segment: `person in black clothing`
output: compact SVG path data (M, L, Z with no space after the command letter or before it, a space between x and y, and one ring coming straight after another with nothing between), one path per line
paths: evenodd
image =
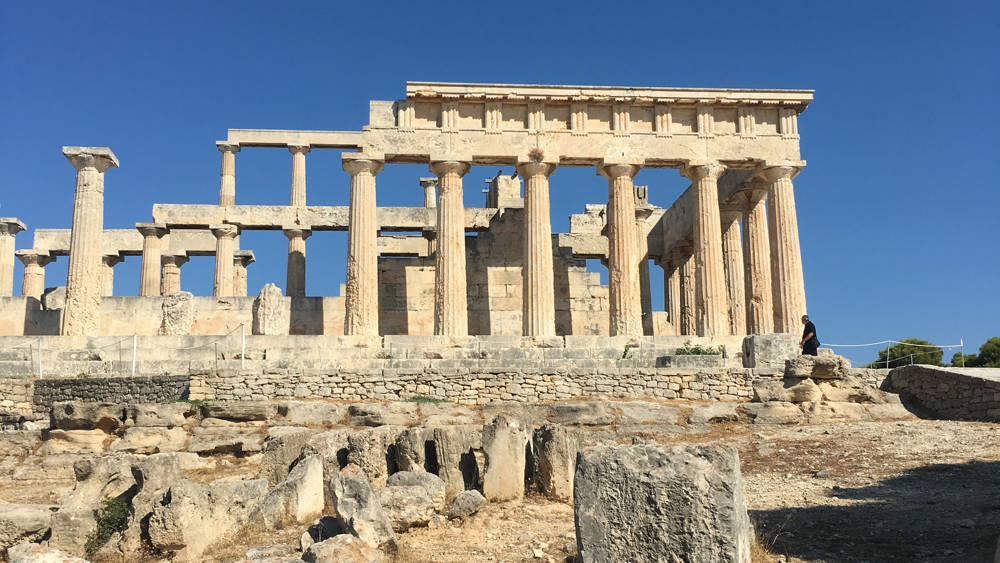
M804 329L802 339L800 342L800 347L802 347L802 354L816 356L820 343L817 337L815 325L810 321L808 315L803 315L801 320L804 325Z

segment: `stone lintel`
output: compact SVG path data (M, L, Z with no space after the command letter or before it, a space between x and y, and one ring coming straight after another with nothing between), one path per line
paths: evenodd
M77 168L83 166L92 165L96 167L99 171L103 172L110 168L119 166L119 162L116 156L109 147L103 147L62 146L62 151L69 161Z

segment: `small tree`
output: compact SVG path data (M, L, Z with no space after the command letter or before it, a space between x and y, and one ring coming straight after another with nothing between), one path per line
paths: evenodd
M866 367L874 368L897 367L910 364L922 364L940 366L943 358L943 350L939 347L933 345L927 341L914 338L908 338L879 351L878 359Z
M976 367L1000 367L1000 337L992 337L985 342L979 349L979 353L976 362Z
M963 354L960 352L956 352L952 357L950 364L953 367L975 367L977 364L978 358L976 354Z

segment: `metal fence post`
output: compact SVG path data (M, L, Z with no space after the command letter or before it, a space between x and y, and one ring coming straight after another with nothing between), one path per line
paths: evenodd
M38 338L38 348L37 346L38 353L38 375L39 379L43 379L43 371L42 348L42 338Z
M246 340L245 323L241 323L241 369L245 369L246 344Z
M133 334L132 345L132 355L131 372L131 376L135 378L136 366L137 339L137 334Z

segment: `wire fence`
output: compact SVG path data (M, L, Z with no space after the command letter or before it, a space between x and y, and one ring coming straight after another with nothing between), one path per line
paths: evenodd
M830 344L824 343L823 346L833 348L855 348L888 345L886 349L886 358L883 360L877 359L868 365L884 365L885 368L902 365L912 365L915 358L923 357L924 353L911 352L903 349L903 354L891 358L893 351L893 346L897 344L908 347L936 349L943 351L947 349L959 349L960 353L959 355L961 364L959 367L964 367L964 339L960 339L959 344L949 345L919 344L910 342L893 340L885 340L871 343L855 344Z

